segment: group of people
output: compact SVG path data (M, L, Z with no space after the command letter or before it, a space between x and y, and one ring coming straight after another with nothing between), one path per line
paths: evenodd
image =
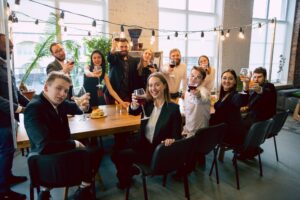
M210 64L207 56L199 56L198 65L193 67L188 78L186 65L181 61L181 55L179 49L171 49L169 56L171 61L175 63L175 67L168 63L164 65L159 69L153 65L153 52L149 49L144 51L141 59L135 59L128 55L129 42L125 39L117 42L113 40L111 50L107 58L110 65L109 75L105 73L105 57L99 50L92 51L90 65L85 67L84 84L88 93L82 96L79 102L71 101L72 82L69 75L74 66L73 62L65 62L65 53L61 44L53 43L49 49L56 60L47 66L48 76L41 94L35 96L30 102L17 91L12 74L13 90L13 100L16 120L19 113L24 112L24 121L26 130L30 139L31 151L40 154L50 154L77 148L86 148L84 144L79 141L71 139L67 115L81 114L89 105L98 106L97 86L103 79L106 85L105 98L107 104L112 104L116 101L124 107L129 107L129 113L133 115L145 115L150 118L141 121L139 138L129 146L125 145L113 152L112 159L115 164L119 181L117 186L122 189L130 186L132 175L136 174L136 169L131 165L135 162L150 164L153 152L158 144L163 143L167 146L172 144L176 139L193 136L198 129L225 122L228 126L224 140L228 144L241 144L249 128L254 122L268 119L276 113L276 91L274 85L266 81L266 70L261 67L255 69L251 78L254 83L249 86L250 78L243 78L243 93L237 91L238 78L234 70L227 70L222 73L219 98L214 107L215 112L211 115L210 93L214 86L215 70ZM5 35L0 34L0 51L1 55L0 66L0 151L0 199L26 199L25 195L10 191L10 184L25 181L27 177L15 177L11 172L13 155L14 151L10 119L9 102L7 87L5 39ZM74 195L74 199L88 199L92 196L91 183L91 177L86 177ZM139 88L144 88L146 92L144 105L139 104L137 98L133 91ZM43 188L39 195L39 200L50 199L50 188ZM182 122L182 116L177 101L181 96L184 100L184 107L185 123ZM93 160L100 162L101 155L93 154ZM245 105L245 118L241 114L241 109ZM253 154L244 156L249 159ZM181 87L183 94L179 93ZM142 105L145 112L142 112Z

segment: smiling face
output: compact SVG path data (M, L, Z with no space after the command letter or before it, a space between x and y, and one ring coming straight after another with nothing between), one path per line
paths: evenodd
M229 91L236 85L236 81L233 74L229 72L225 72L222 76L221 84L224 90L225 91Z
M102 56L98 53L94 53L92 56L92 61L95 67L96 66L101 66L102 62Z
M65 51L62 45L61 44L57 44L51 47L51 52L54 57L58 60L60 61L64 61L66 57Z
M199 62L199 66L206 70L207 70L208 66L209 66L209 62L207 58L208 57L202 56L199 58L198 64Z
M122 41L118 42L118 49L120 50L120 54L123 56L127 56L128 54L129 45L127 41Z
M175 60L176 61L176 65L179 65L181 61L181 55L179 51L180 50L172 50L170 54L170 58L171 60Z
M44 93L47 97L50 102L54 105L57 106L63 102L67 97L70 85L68 82L60 78L56 78L54 81L46 83L44 87Z
M145 62L149 63L152 59L153 54L151 50L149 49L147 50L145 50L143 54L143 58L144 62Z
M203 78L200 72L195 69L192 69L189 79L189 85L199 86L203 81Z
M150 94L154 100L158 99L162 99L164 98L164 94L165 90L166 87L158 77L150 77L148 81L148 89Z

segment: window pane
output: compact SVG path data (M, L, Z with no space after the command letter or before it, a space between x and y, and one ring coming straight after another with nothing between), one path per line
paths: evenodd
M253 12L253 18L266 18L267 16L267 0L256 0L254 1Z
M159 0L159 7L165 8L169 8L178 9L185 10L186 8L186 0Z
M161 11L159 15L159 28L162 29L174 30L181 31L185 30L186 18L185 14L181 14L173 12L167 12ZM175 34L173 33L169 33L173 35Z
M214 12L215 2L214 0L207 0L200 2L198 1L200 0L189 0L189 2L188 9L193 11L208 12Z
M269 19L276 17L277 19L281 20L285 20L286 10L287 4L287 0L271 0L270 2L269 15Z
M208 30L213 28L215 23L215 17L210 16L194 15L190 14L192 15L189 15L189 21L188 30ZM211 40L214 38L214 34L211 32L209 32L204 33L204 38L207 39ZM200 39L200 33L189 34L189 38L198 39Z

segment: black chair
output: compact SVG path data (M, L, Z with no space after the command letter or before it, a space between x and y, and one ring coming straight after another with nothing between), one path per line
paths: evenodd
M195 151L196 155L194 156L204 155L204 156L212 151L214 153L212 165L210 171L209 176L211 176L213 170L215 165L215 169L217 182L219 185L219 177L217 161L217 156L219 149L219 147L222 141L224 134L227 125L224 123L216 125L205 128L203 128L198 130L195 135L196 139L195 146Z
M34 200L34 188L38 189L36 190L38 195L40 191L40 186L51 188L62 187L66 187L65 190L64 199L68 199L68 187L79 185L85 176L87 176L87 169L91 169L89 176L94 177L98 169L102 154L102 150L96 148L88 151L84 149L74 149L69 151L58 153L46 155L30 154L27 161L29 170L30 180L30 200ZM95 155L99 155L99 159L97 158L92 160L91 154ZM95 189L94 178L92 182L92 186L95 195ZM86 162L87 160L92 162Z
M279 161L278 156L277 146L276 141L276 137L281 130L289 114L289 110L285 110L287 111L280 112L275 115L272 119L274 120L274 123L269 132L267 133L266 138L271 138L273 137L274 144L276 156L276 160Z
M142 164L137 163L133 164L139 169L143 184L144 196L144 200L148 200L146 181L146 176L153 176L162 175L165 177L169 173L175 171L184 166L193 150L194 143L195 139L194 137L189 137L191 138L182 139L175 141L171 146L166 146L163 144L159 144L156 148L153 154L152 159L150 166ZM188 181L187 174L183 174L184 183L185 197L190 200ZM128 200L129 196L129 192L130 188L127 188L126 193L126 200Z
M233 164L235 168L236 177L237 189L239 190L240 188L239 177L237 159L238 161L238 156L250 150L256 149L260 149L260 145L263 143L266 136L273 124L273 119L269 119L269 120L257 122L252 125L245 138L244 143L243 145L239 146L232 146L233 152ZM263 176L262 165L260 154L263 152L258 152L259 163L260 171L260 176Z

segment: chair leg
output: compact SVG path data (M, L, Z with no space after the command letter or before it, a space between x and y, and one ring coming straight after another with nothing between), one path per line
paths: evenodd
M166 187L167 174L164 174L163 177L163 185L162 183L163 187Z
M142 176L143 187L144 193L144 199L147 200L148 200L147 189L146 182L146 178L143 174Z
M126 195L125 200L129 200L129 196L130 188L129 186L126 190Z
M69 187L65 187L64 190L64 200L68 200L68 193Z
M273 136L274 144L276 157L277 163L279 161L278 156L277 145L276 140L276 136Z
M33 188L32 184L30 184L30 200L34 200L34 186Z
M218 148L215 148L214 151L214 156L215 170L216 174L217 184L219 184L219 176L218 167L217 158Z
M239 176L238 168L237 161L237 157L236 156L238 155L234 154L233 160L233 164L235 168L236 178L237 189L239 190L240 189Z
M258 156L259 160L260 174L261 178L263 175L262 166L261 157L259 153Z
M186 173L184 176L184 183L185 197L189 200L190 200L189 185L187 175Z
M105 191L106 190L102 179L101 175L99 171L97 171L97 173L95 175L95 180L98 181L99 185L101 191Z

